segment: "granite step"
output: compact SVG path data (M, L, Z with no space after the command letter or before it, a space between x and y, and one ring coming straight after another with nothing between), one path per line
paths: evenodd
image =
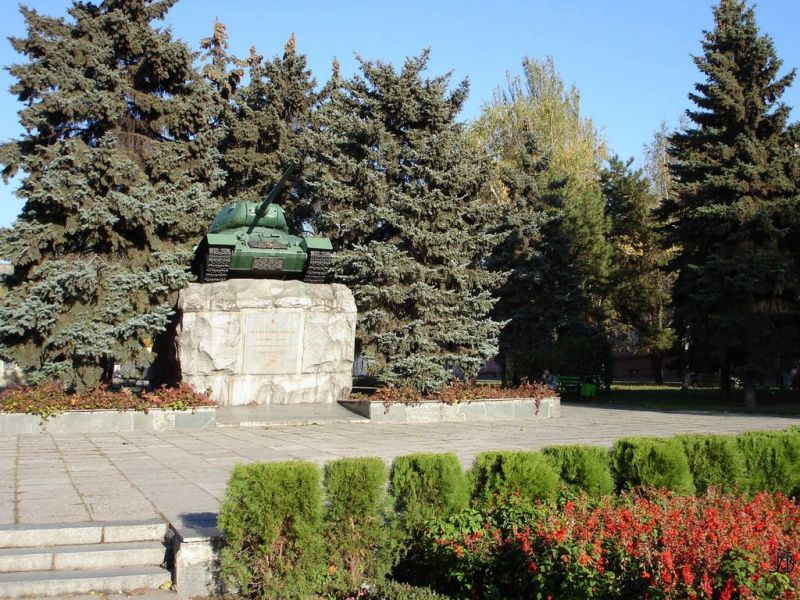
M164 539L167 529L167 523L156 519L149 520L92 522L45 524L22 524L0 525L0 548L46 547L64 545L160 541Z
M262 428L313 425L348 424L353 423L369 423L369 419L352 411L338 403L317 404L309 404L222 406L217 408L216 421L216 427L251 427Z
M139 520L45 524L0 525L0 598L47 597L94 593L116 593L169 588L172 580L171 573L163 567L167 558L167 549L164 542L167 532L167 524L159 520Z
M166 547L159 541L89 544L27 548L10 548L0 549L0 573L31 571L52 571L145 566L161 566L166 560Z
M0 598L50 597L74 594L103 593L120 593L147 589L152 590L163 589L171 583L170 572L158 567L145 567L128 567L108 569L91 569L67 571L34 571L0 574Z

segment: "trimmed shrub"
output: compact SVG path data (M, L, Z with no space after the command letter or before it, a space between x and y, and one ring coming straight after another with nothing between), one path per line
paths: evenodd
M390 477L392 495L395 502L397 530L399 540L398 555L399 559L392 572L392 578L402 583L416 584L424 579L428 567L422 544L428 524L434 519L447 518L462 511L468 506L469 498L467 479L455 454L425 454L419 453L396 458L392 466Z
M455 453L433 454L418 453L396 458L393 463L390 476L391 490L399 520L404 530L408 532L423 526L431 518L446 517L467 507L469 502L468 483Z
M238 590L239 595L246 598L301 598L313 594L324 576L325 570L322 529L322 493L320 471L315 465L303 462L280 462L264 464L238 465L232 470L218 519L218 526L223 536L224 544L221 550L221 576Z
M725 493L739 493L747 490L747 484L745 476L745 463L734 436L724 435L708 435L697 434L677 436L683 446L697 493L704 493L712 486Z
M328 592L354 593L362 583L382 581L392 565L394 545L392 531L388 524L387 468L381 458L365 457L361 458L346 458L327 463L324 469L324 483L327 501L324 520L324 530L328 560Z
M426 587L421 587L404 584L392 581L387 581L369 590L365 596L359 596L364 600L442 600L449 597L439 594Z
M513 493L519 493L522 497L534 499L551 499L556 497L558 490L558 474L540 452L513 451L497 452L492 451L478 454L472 467L469 472L473 501L479 505L492 505L498 497L503 497Z
M614 493L614 481L611 473L608 450L600 447L581 445L544 447L542 453L554 468L563 483L571 493L580 489L592 496L597 496Z
M769 432L763 431L742 433L737 438L738 446L742 454L745 465L748 491L754 495L762 491L773 492L781 492L789 496L800 497L800 432L788 430L779 432Z
M660 438L622 438L614 444L611 455L611 462L617 488L621 490L642 486L660 488L664 487L679 494L694 494L695 488L686 455L680 441L675 438L664 439Z

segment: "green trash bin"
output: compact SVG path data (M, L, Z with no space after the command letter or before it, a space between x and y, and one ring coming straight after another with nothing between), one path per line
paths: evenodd
M590 399L596 397L597 385L589 383L585 383L580 385L580 395L581 399Z

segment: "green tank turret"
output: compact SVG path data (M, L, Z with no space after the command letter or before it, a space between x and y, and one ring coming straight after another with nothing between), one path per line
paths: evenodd
M330 239L320 237L303 237L290 234L283 208L273 202L293 168L289 167L275 186L262 202L240 201L225 206L215 217L207 234L195 250L193 269L201 282L217 282L233 277L289 279L300 279L309 283L322 283L329 267L332 249Z

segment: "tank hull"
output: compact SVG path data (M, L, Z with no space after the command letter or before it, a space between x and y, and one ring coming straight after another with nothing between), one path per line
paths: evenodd
M213 282L235 277L290 279L304 279L313 283L322 283L329 263L332 246L327 238L307 238L291 235L277 229L257 227L253 229L243 227L207 234L195 252L195 270L201 282Z
M282 279L297 278L310 283L323 283L329 268L332 250L330 239L318 237L302 237L290 234L284 208L272 202L295 167L290 165L283 173L280 179L262 202L242 200L227 205L216 215L209 228L209 232L197 246L192 267L200 282L217 282L233 277L257 277Z

